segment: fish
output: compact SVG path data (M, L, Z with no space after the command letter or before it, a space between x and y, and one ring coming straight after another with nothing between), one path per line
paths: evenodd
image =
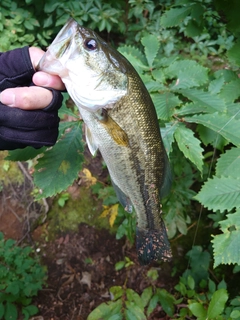
M135 212L137 218L136 229L136 246L138 258L141 265L146 265L154 261L169 261L172 256L171 249L162 215L161 199L169 190L171 186L171 171L168 158L164 147L156 112L153 102L142 80L130 62L120 53L106 42L94 31L78 24L74 19L70 18L57 35L39 62L37 69L61 77L71 98L77 106L84 122L86 141L90 152L94 155L99 150L106 164L116 195L126 211L130 213Z

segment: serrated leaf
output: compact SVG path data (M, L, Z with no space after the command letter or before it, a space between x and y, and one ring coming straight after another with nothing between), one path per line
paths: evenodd
M146 59L142 53L137 49L133 47L129 46L122 46L124 47L119 47L118 50L133 66L140 75L143 71L143 70L147 70L150 68L148 68Z
M218 177L223 176L227 177L230 176L234 177L236 179L240 178L240 174L238 170L235 169L240 167L240 149L238 148L232 148L231 150L227 150L226 153L222 154L218 160L216 167L216 174Z
M172 145L174 141L174 134L177 128L178 124L178 122L174 122L176 123L166 123L164 128L161 128L161 133L165 149L168 155L169 155L172 150Z
M212 297L208 308L207 315L207 319L214 319L222 313L224 309L226 303L228 299L228 294L226 289L220 289L215 292L214 293Z
M74 122L75 125L72 127L71 131L67 132L63 139L59 140L55 146L44 154L42 158L38 159L38 163L35 168L34 179L35 185L43 191L37 198L47 197L51 196L65 190L68 186L72 184L73 180L77 177L78 172L80 171L83 160L83 154L82 129L81 122Z
M221 177L219 178L215 176L213 179L209 179L203 186L199 193L193 198L197 199L204 207L206 207L211 210L215 211L220 210L221 212L225 210L231 210L236 207L236 208L240 207L240 179L237 179L229 177Z
M220 77L216 79L211 81L209 85L209 92L212 94L218 94L221 90L223 86L225 81L223 76Z
M219 111L217 112L222 112L226 111L226 106L225 101L218 96L202 90L193 88L191 89L182 89L177 91L182 94L186 97L192 101L197 105L205 108L206 112L214 112Z
M165 93L157 93L151 94L151 97L152 99L157 112L158 119L165 120L169 120L172 116L174 112L174 108L180 105L181 104L181 100L175 95L173 93L167 92Z
M23 149L18 149L10 151L9 150L8 156L4 159L14 161L27 161L27 160L35 158L38 155L42 153L46 150L46 147L43 147L39 149L36 149L32 147L27 147Z
M209 128L199 124L197 128L197 131L200 137L202 142L207 146L208 144L212 144L213 147L217 149L222 151L224 146L228 144L228 142L220 135L214 131Z
M215 113L211 114L195 115L191 117L185 117L184 120L188 122L195 123L199 123L209 128L222 135L225 139L234 144L237 146L240 146L240 121L235 119L233 115L231 118L228 114L224 114Z
M183 152L184 156L189 159L192 163L194 163L200 172L202 171L203 163L203 150L200 145L200 140L195 137L193 131L185 126L184 124L180 123L177 128L174 134L174 136L178 144L179 149Z
M238 209L235 213L227 215L227 219L220 222L220 228L223 234L218 235L214 236L212 241L213 245L214 255L214 267L216 267L220 264L240 264L240 253L239 249L240 233L240 210Z
M239 99L240 93L240 79L235 79L230 82L226 84L225 84L220 93L219 96L223 99L228 103L234 102L238 97Z
M208 80L208 69L202 66L195 61L185 59L187 60L180 60L176 61L173 63L167 68L166 67L165 73L171 78L175 77L177 80L172 89L176 90L181 89L185 89L194 87L199 86L207 82Z
M145 36L141 39L141 42L144 47L144 50L147 61L150 68L152 68L155 57L156 58L158 51L160 47L160 43L156 35L149 34Z
M190 13L192 9L191 6L185 6L187 7L177 8L172 8L168 11L165 12L161 17L161 24L162 26L167 28L169 27L173 27L179 25Z

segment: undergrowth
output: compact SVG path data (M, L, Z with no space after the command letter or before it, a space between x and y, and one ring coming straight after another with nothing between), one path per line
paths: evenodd
M238 170L240 151L240 132L239 99L240 94L239 65L239 26L238 19L239 5L237 1L230 1L228 6L224 0L203 0L163 1L133 0L116 2L99 0L85 1L58 1L48 0L43 7L31 0L2 2L2 19L0 25L3 35L1 50L7 50L20 45L28 44L46 46L70 16L74 17L79 23L98 30L114 45L113 39L117 38L118 49L134 66L143 80L154 102L165 147L169 156L174 177L170 194L163 199L164 219L168 229L168 237L173 240L180 236L187 236L189 229L201 219L203 224L207 225L211 224L213 235L207 246L200 244L198 247L192 238L193 247L187 254L190 266L182 275L178 284L170 294L163 289L150 286L141 293L134 292L125 286L111 288L112 299L109 303L101 305L89 315L89 319L130 319L132 314L138 319L146 319L157 305L161 305L166 314L173 319L186 319L194 316L198 319L240 319L240 300L238 295L230 298L228 286L224 279L224 272L219 272L221 280L214 273L223 265L234 265L232 275L239 271L240 259L239 243L240 175ZM67 113L74 121L61 121L58 142L53 148L36 150L30 148L10 152L7 159L24 161L38 156L33 178L39 191L37 198L50 197L65 190L76 178L84 163L83 150L82 124L75 110L67 109L65 105L61 111L62 120ZM131 215L125 213L113 194L110 186L104 191L102 187L96 186L92 190L104 200L103 216L109 218L110 224L117 226L117 238L125 236L133 243L135 222ZM121 263L122 267L131 268L126 261ZM65 93L65 102L69 99Z

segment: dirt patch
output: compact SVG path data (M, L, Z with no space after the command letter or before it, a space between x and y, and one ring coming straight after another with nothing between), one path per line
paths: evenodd
M24 242L39 251L44 265L46 265L48 272L47 286L43 289L33 301L39 308L38 316L32 319L37 320L85 320L93 309L103 302L110 301L109 289L113 286L125 286L134 290L140 294L148 286L153 283L147 276L148 270L154 266L159 273L159 277L155 282L156 287L165 288L169 291L174 285L174 281L170 275L171 264L153 264L149 266L140 266L137 258L135 246L130 247L124 239L118 240L107 229L99 229L84 223L79 224L74 232L68 231L56 233L55 238L50 237L51 230L50 225L52 217L48 216L45 222L34 230L33 226L41 214L47 211L47 206L54 207L54 201L40 203L36 203L31 195L33 184L26 166L21 168L23 175L23 181L19 183L15 181L4 187L0 193L0 229L6 237L16 239L20 244ZM97 157L87 163L87 167L97 178L107 184L108 178L107 171L102 168L101 159ZM80 173L79 179L68 191L74 200L80 201L82 196L83 179ZM126 268L116 271L115 264L123 259L126 255L134 263L130 268ZM148 320L163 319L169 319L159 306ZM101 214L101 204L96 210Z
M101 303L110 300L109 289L113 286L125 286L133 289L140 294L144 288L150 285L151 281L147 276L147 271L153 266L140 266L137 259L135 247L128 248L123 240L116 240L114 235L109 234L106 230L98 230L85 224L80 224L78 233L70 234L66 234L55 241L50 243L43 243L38 246L41 250L43 258L43 262L48 268L48 287L41 291L35 301L38 306L40 315L47 320L81 320L86 319L90 312L94 309ZM169 271L164 271L160 265L155 264L161 277L154 283L158 287L169 288L172 281L169 275ZM118 271L115 270L115 264L124 258L124 256L128 256L134 263L132 267ZM160 310L155 310L153 315L148 319L167 319L164 313Z

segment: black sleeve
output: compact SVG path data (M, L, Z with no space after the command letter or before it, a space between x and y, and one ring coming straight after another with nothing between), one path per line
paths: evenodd
M0 103L0 150L10 150L18 148L23 148L27 146L31 146L37 148L44 146L51 146L56 142L58 134L58 127L59 123L58 110L61 106L62 102L62 96L60 91L49 88L53 95L52 103L44 109L34 110L24 110L17 108L9 107ZM0 92L7 88L11 88L34 85L32 82L32 77L35 71L30 60L29 50L28 46L23 48L15 49L4 53L0 53Z

